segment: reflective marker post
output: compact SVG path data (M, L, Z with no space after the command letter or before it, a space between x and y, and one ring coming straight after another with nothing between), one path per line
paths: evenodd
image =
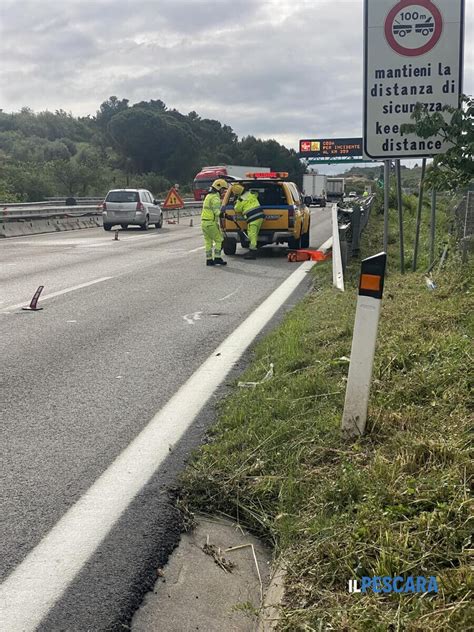
M364 434L375 350L379 317L383 290L387 256L384 251L362 261L357 304L354 327L349 370L342 424L342 431L349 436L358 436Z

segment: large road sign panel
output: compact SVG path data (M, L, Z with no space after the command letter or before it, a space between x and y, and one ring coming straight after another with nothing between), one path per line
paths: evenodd
M428 113L440 112L445 105L458 108L462 91L464 0L365 0L364 91L364 153L374 159L426 157L446 151L447 145L440 136L423 140L414 134L402 135L401 124L414 122L410 117L417 102L424 104Z
M346 138L326 139L304 139L299 141L299 152L300 158L313 157L337 157L362 156L362 138Z

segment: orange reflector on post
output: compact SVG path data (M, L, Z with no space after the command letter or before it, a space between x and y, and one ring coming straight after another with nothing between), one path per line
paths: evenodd
M381 281L382 277L378 275L368 274L362 274L360 278L360 290L366 290L370 291L379 292L381 288Z

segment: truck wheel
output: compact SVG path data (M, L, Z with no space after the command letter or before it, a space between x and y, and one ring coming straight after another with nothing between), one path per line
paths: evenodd
M112 226L111 224L103 224L103 226L104 230L109 231L111 230Z
M226 255L234 255L236 252L237 244L236 240L227 238L224 238L223 245L223 250Z
M288 245L289 249L293 250L297 250L301 248L301 236L297 238L289 238L288 241Z
M309 247L310 237L310 222L308 225L308 231L305 233L301 235L301 247L303 248L307 248Z

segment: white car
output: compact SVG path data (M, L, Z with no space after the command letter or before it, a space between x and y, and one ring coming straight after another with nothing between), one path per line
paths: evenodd
M158 202L148 190L140 189L115 189L109 191L102 206L103 227L107 232L115 225L120 225L124 230L130 225L138 225L143 230L147 230L150 224L154 224L156 228L161 228L163 223L163 212Z
M357 193L355 191L351 191L350 193L349 191L348 197L353 198L353 197L357 197Z

